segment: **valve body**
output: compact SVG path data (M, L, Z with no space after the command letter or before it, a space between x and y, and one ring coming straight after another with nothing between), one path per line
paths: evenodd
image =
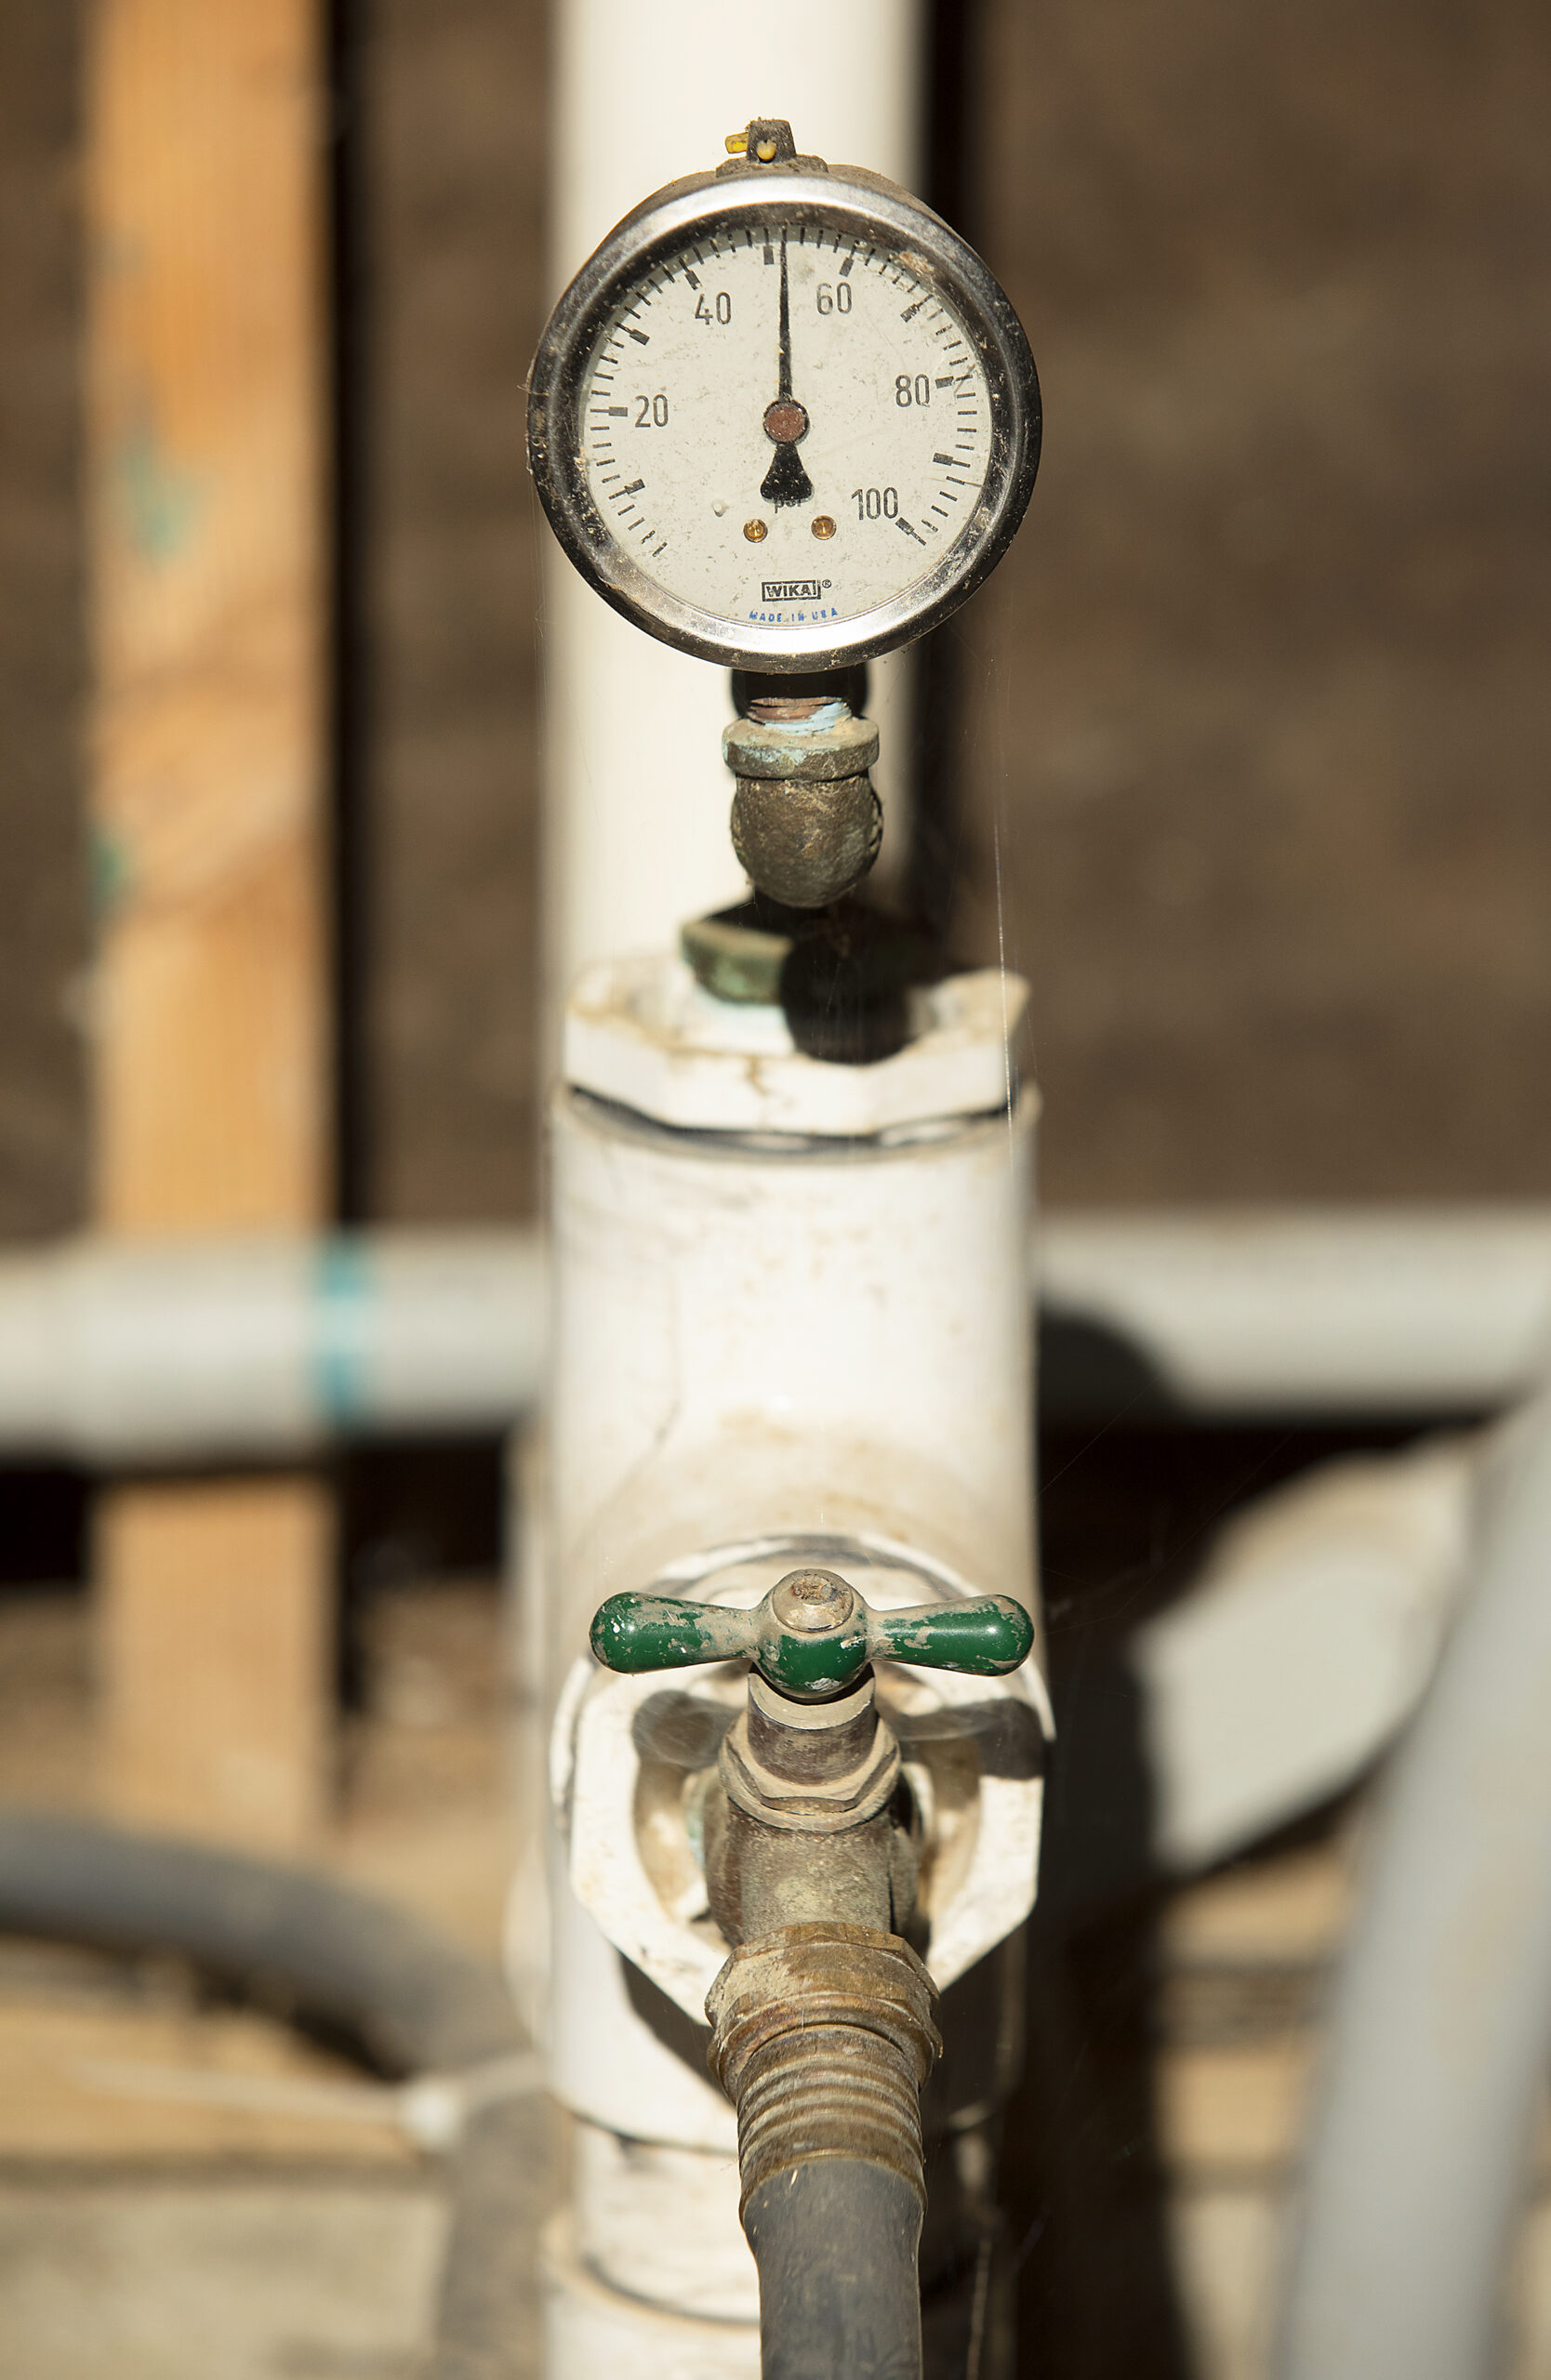
M741 1673L695 1669L637 1679L602 1675L587 1651L590 1622L610 1595L683 1597L731 1616L802 1565L838 1571L882 1610L1001 1593L1033 1607L1029 1343L1024 1302L1006 1294L1025 1259L1032 1096L989 1117L978 1071L963 1114L952 1113L955 1055L921 1074L932 1115L862 1139L676 1130L573 1088L558 1094L552 1123L557 1369L551 1408L542 1661L555 1723L548 2028L554 2088L577 2119L577 2199L551 2239L553 2373L579 2373L606 2353L649 2380L678 2372L749 2380L760 2372L757 2270L738 2218L792 2289L813 2279L774 2209L869 2197L877 2201L879 2255L896 2273L916 2258L921 2144L984 2121L1010 2086L1016 1962L985 1956L947 1990L939 2018L906 1993L903 2041L836 2020L808 2057L800 2028L745 2033L741 1983L723 1991L722 2071L744 2103L753 2192L739 2183L737 2113L707 2063L706 1990L732 1950L788 1927L859 1923L884 1972L921 1982L904 1933L921 1851L870 1744L856 1747L856 1811L885 1787L852 1834L782 1830L780 1858L746 1857L788 1786ZM1027 1787L1003 1768L973 1789L985 1806L945 1805L964 1860L975 1841L973 1900L982 1947L1019 1923L1032 1885ZM964 2228L982 2219L935 2183L921 2275L929 2293L964 2268ZM858 2138L847 2087L868 2074L885 2163L831 2155L781 2164L792 2143ZM947 1730L974 1682L902 1670L921 1712L954 1688L928 1736ZM650 1907L640 1929L617 1913L625 1853ZM1028 1670L1009 1708L1035 1726L1043 1689ZM928 2077L928 2112L919 2113L919 2083L937 2022L949 2052ZM835 1920L835 1868L850 1863L849 1911ZM709 1772L721 1782L721 1805L691 1790ZM907 1767L934 1751L900 1741Z

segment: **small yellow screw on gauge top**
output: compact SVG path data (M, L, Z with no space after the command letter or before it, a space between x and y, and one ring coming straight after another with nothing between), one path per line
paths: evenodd
M741 155L746 153L748 149L748 138L746 133L738 132L725 136L724 147L729 155Z

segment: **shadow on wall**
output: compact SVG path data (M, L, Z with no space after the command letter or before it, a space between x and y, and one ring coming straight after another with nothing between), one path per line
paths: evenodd
M1047 1795L1040 1898L1029 1930L1027 2071L1007 2118L1001 2194L1007 2255L1015 2268L1021 2372L1044 2380L1188 2380L1194 2369L1180 2307L1156 2116L1156 2071L1162 2038L1160 1928L1165 1888L1151 1854L1152 1802L1137 1686L1122 1654L1131 1631L1171 1601L1194 1574L1205 1543L1229 1514L1312 1465L1361 1448L1392 1448L1416 1434L1404 1428L1337 1429L1128 1427L1113 1407L1102 1421L1046 1429L1041 1445L1042 1559L1057 1733Z

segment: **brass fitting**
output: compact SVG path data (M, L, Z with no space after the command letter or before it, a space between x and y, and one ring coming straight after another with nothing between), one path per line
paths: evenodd
M802 1704L769 1686L756 1672L750 1675L747 1705L722 1740L718 1771L730 1802L752 1818L798 1833L830 1833L863 1824L885 1807L900 1778L900 1754L894 1735L876 1709L874 1680L870 1672L851 1693L828 1703Z
M941 2051L935 1990L920 1959L898 1936L835 1923L789 1925L735 1950L720 1973L706 2002L713 2030L709 2060L737 2109L743 2208L762 2183L788 2169L831 2158L876 2163L901 2175L925 2206L920 2090Z
M723 758L737 781L730 817L733 845L753 885L769 898L797 910L823 908L853 889L873 866L882 837L882 811L868 773L879 755L878 729L852 714L844 701L810 699L780 705L785 717L741 716L723 732Z

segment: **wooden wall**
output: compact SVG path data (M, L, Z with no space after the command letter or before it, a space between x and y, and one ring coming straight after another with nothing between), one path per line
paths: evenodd
M317 1228L332 1215L333 1153L328 913L328 479L325 469L325 58L316 0L97 0L86 57L88 509L92 688L89 782L99 897L94 998L94 1179L98 1226L133 1236ZM295 1844L316 1825L325 1793L333 1580L332 1499L320 1480L299 1477L115 1484L99 1497L95 1564L103 1609L106 1793L123 1816L185 1829Z

